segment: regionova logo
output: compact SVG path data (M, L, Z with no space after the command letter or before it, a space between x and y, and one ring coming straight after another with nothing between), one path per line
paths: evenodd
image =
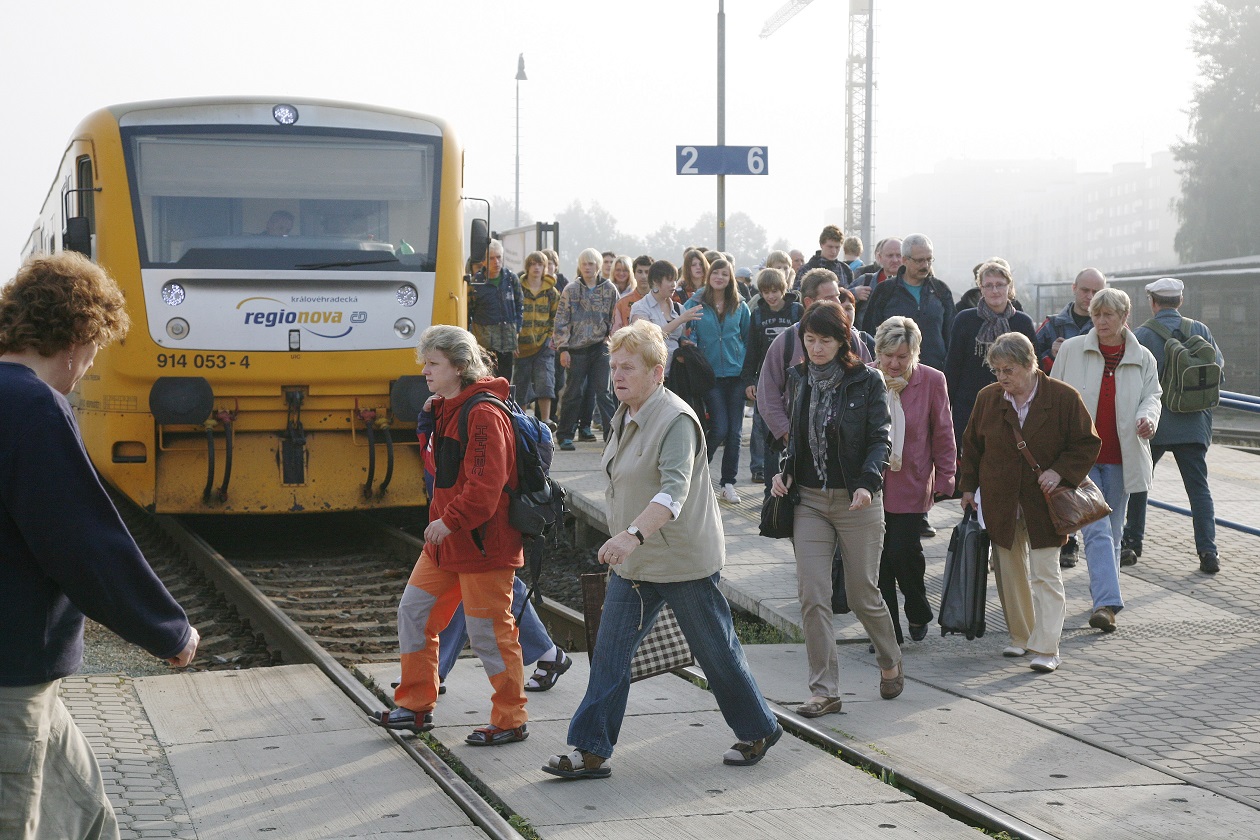
M327 339L338 339L346 337L352 332L354 324L366 323L367 313L363 311L352 311L348 313L337 305L359 303L356 295L295 295L287 302L272 297L256 296L242 299L235 308L243 313L244 323L249 326L268 328L299 326L310 334ZM348 322L343 331L341 324Z

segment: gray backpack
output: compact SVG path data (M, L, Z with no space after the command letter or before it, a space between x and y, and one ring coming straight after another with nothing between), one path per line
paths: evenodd
M1183 318L1177 331L1171 331L1153 318L1143 324L1164 340L1164 365L1160 383L1163 390L1162 402L1167 409L1175 413L1190 413L1212 409L1220 403L1220 388L1223 372L1216 360L1216 349L1204 336L1190 334L1193 321Z

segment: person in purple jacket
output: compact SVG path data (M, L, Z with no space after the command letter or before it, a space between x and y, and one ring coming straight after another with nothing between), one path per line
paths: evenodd
M886 530L879 571L879 587L890 612L898 644L904 643L898 608L897 589L902 591L911 638L917 642L925 638L932 615L925 588L925 561L921 539L923 516L931 509L935 498L952 496L956 469L956 449L946 379L942 372L918 362L923 334L912 318L893 315L876 329L874 366L885 376L892 421L892 446L889 465L884 474L884 517Z
M84 614L177 668L191 663L200 637L144 558L102 486L84 448L67 395L91 366L98 350L124 335L130 323L121 291L103 270L76 252L30 257L0 294L0 581L0 830L0 838L118 838L119 828L91 747L57 694L60 679L76 672L82 664Z

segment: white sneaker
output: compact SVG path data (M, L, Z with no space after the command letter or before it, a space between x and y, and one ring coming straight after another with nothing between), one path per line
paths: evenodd
M1003 649L1002 654L1005 657L1010 657L1012 658L1025 656L1026 652L1024 648L1013 645L1008 645Z
M1054 672L1059 666L1061 661L1058 656L1050 655L1039 655L1032 658L1030 662L1030 668L1035 671L1046 673Z
M733 485L728 483L723 485L720 494L720 500L733 504L739 504L741 499Z
M753 408L750 406L746 406L744 410L744 418L753 418Z

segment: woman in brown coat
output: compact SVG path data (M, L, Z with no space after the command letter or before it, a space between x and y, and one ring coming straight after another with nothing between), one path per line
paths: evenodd
M1002 654L1016 657L1032 652L1031 669L1050 673L1059 666L1058 645L1065 617L1065 596L1057 555L1066 538L1055 532L1043 494L1063 482L1074 487L1086 478L1098 454L1101 442L1077 390L1038 371L1033 344L1021 333L1007 333L994 340L986 360L998 380L980 391L964 433L958 480L964 506L977 506L998 554L994 574L1012 642ZM1038 476L1016 446L1014 426L1018 425L1030 453L1043 470Z

